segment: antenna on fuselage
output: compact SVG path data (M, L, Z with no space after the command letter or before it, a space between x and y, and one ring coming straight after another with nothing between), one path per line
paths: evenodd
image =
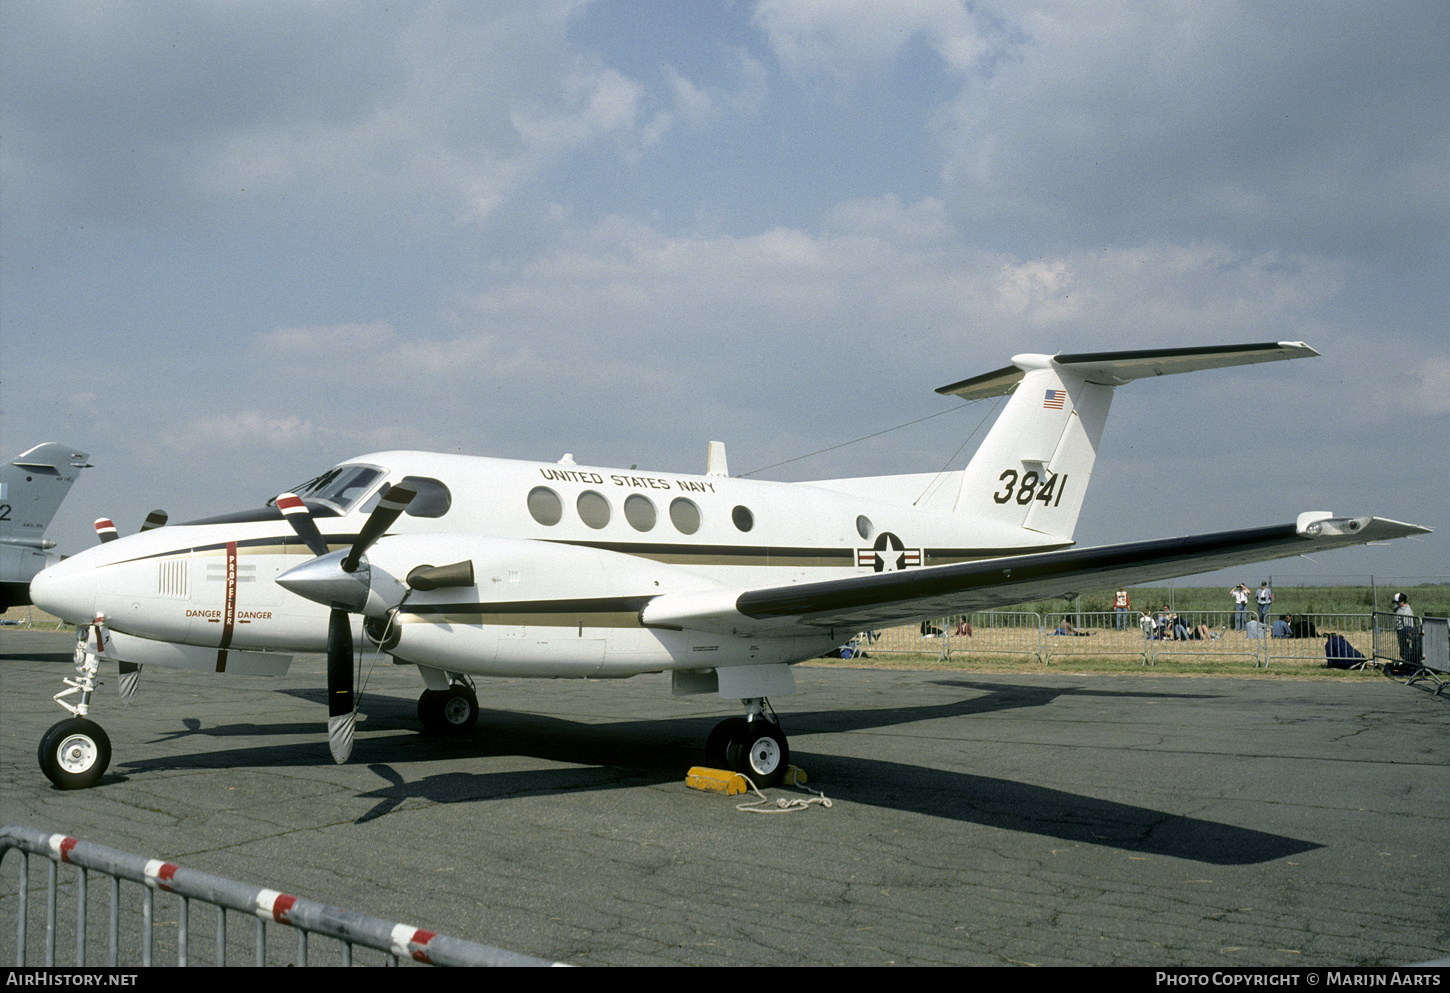
M706 476L729 477L725 444L720 441L709 441Z

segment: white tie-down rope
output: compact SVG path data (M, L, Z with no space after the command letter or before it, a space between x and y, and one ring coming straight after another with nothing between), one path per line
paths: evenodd
M812 798L779 798L773 801L763 793L749 777L740 774L750 788L760 799L737 804L736 809L740 811L767 814L798 812L818 803L828 809L832 807L832 801L821 792L797 785L796 789L813 794ZM773 803L774 807L765 806Z

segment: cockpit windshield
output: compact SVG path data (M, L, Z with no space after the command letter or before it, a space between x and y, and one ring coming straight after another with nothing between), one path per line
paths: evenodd
M306 501L324 503L344 515L362 497L366 495L384 472L379 468L365 465L345 465L330 469L321 475L301 484L289 491Z

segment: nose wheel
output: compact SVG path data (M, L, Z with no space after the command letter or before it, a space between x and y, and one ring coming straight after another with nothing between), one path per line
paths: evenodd
M38 760L43 773L59 789L72 790L89 788L99 780L108 767L111 755L111 745L107 735L100 726L86 718L72 717L61 721L51 727L42 738L38 750Z

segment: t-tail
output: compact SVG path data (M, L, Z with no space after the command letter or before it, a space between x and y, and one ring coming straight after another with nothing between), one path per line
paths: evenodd
M955 505L956 513L1071 540L1083 502L1115 388L1134 379L1216 368L1317 356L1318 352L1301 342L1273 342L1256 344L1050 355L1028 353L1013 356L1011 366L937 389L939 393L970 400L1012 394L1000 416L963 473Z
M9 539L18 544L32 544L37 548L43 534L81 470L89 467L87 454L57 443L46 443L32 448L0 467L0 533L0 538Z

